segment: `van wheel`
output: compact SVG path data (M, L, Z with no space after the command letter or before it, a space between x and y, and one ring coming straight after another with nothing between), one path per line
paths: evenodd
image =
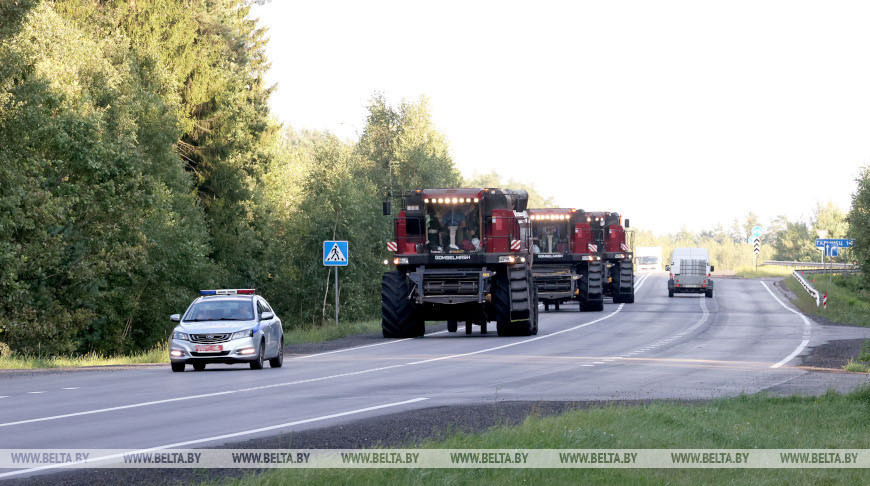
M206 363L193 363L192 366L195 371L204 371L206 367Z
M185 369L185 363L171 363L171 370L174 372L183 372Z
M447 323L447 330L452 333L457 332L458 326L458 322L455 320L448 320Z

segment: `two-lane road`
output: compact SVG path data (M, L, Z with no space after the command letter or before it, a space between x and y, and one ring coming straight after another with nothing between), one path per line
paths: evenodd
M769 281L718 279L715 299L691 295L668 298L663 276L649 275L638 277L636 303L629 305L607 304L602 313L580 313L570 305L559 312L541 313L539 336L504 338L492 335L437 332L420 339L374 341L371 345L313 355L288 357L283 368L252 371L244 367L215 366L203 372L170 373L168 367L23 375L3 373L0 382L0 449L126 449L202 447L437 405L518 400L697 399L756 392L788 383L798 387L808 375L824 375L808 381L808 392L821 392L829 385L845 389L867 381L864 376L813 372L794 366L804 348L840 337L870 337L870 330L850 328L820 328L793 311ZM34 474L34 470L0 470L0 478Z

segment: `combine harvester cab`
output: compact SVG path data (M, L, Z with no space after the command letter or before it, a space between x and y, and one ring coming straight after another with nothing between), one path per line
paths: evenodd
M533 275L540 299L546 311L552 306L558 311L560 304L573 300L577 300L581 311L601 311L603 307L603 263L594 240L594 231L590 221L575 209L561 208L557 209L533 209L529 210L532 226L532 245L534 262Z
M596 245L604 263L604 295L612 298L614 303L634 303L634 277L632 244L628 239L629 220L625 219L625 227L622 223L622 218L617 212L589 212L584 215L595 230L594 234Z
M395 241L388 242L388 250L396 252L391 262L395 269L384 273L382 283L382 326L384 338L418 337L424 335L424 321L447 321L449 332L456 332L459 321L464 321L466 334L471 334L473 325L480 325L482 334L487 332L487 322L496 321L498 335L532 335L538 332L538 314L537 297L531 274L532 263L529 248L529 221L526 209L528 198L526 191L474 188L460 189L423 189L405 192L402 196L402 209L394 221ZM385 203L385 215L390 212Z

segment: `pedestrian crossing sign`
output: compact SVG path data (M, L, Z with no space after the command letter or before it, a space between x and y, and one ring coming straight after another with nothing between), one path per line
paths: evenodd
M347 266L349 261L348 250L348 241L323 241L323 264L326 266Z

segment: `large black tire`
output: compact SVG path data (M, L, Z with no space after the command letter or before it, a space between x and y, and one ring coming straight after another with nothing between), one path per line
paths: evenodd
M539 309L537 305L534 305L531 313L530 320L530 327L528 335L537 335L539 326ZM533 296L532 302L537 302L537 289L534 285L532 290Z
M383 273L382 282L382 333L385 338L405 338L422 336L426 330L423 320L419 316L413 301L409 299L411 291L411 282L405 275L397 271Z
M616 270L612 273L616 276L617 281L613 282L614 292L613 303L634 303L634 280L633 269L630 264L621 263L615 266Z
M554 304L554 309L555 311L559 311L560 309L560 303L557 301L555 301Z
M171 370L174 372L183 372L185 369L185 363L171 363Z
M277 355L269 360L269 364L271 368L280 368L283 366L284 354L284 342L282 337L279 344L279 350Z
M705 293L705 297L708 298L713 298L713 290L706 290Z
M586 270L579 281L579 307L581 312L589 312L602 311L604 306L603 301L604 268L602 263L598 262L589 262Z
M493 301L496 305L497 330L498 336L521 335L530 335L536 326L538 310L537 292L535 292L531 274L526 265L518 264L507 269L507 274L497 280L493 294Z
M448 332L454 333L457 332L458 326L458 322L455 320L448 320L447 323L447 328Z
M191 365L195 371L204 371L206 367L206 363L202 362L195 362Z

